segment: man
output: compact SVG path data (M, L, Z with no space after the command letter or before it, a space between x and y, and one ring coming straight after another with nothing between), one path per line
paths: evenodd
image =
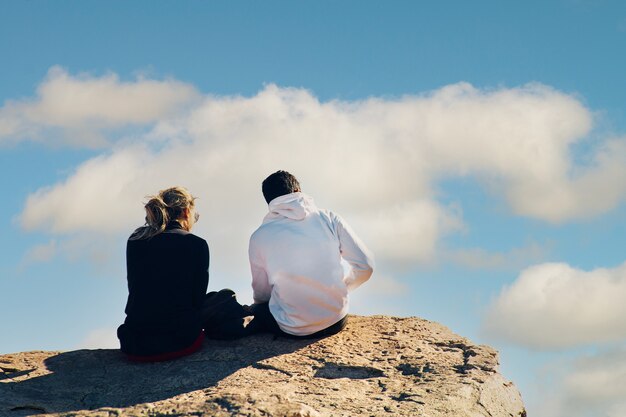
M301 192L300 184L294 176L285 171L276 171L262 182L262 192L270 209L261 226L251 236L249 248L254 304L251 308L254 318L250 324L255 331L270 331L283 336L300 337L320 337L336 333L345 327L348 310L348 291L356 288L369 279L373 271L373 260L372 255L347 224L336 214L316 207L312 198Z

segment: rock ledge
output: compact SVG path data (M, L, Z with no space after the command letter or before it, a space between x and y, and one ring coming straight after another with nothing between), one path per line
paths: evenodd
M388 416L525 417L526 413L518 389L498 373L497 353L489 347L474 344L436 323L417 318L371 317L351 316L345 331L325 339L302 341L260 335L237 341L207 341L200 352L175 361L155 364L130 364L118 350L83 350L67 352L29 352L0 355L0 416L15 417L40 414L66 416L302 416Z

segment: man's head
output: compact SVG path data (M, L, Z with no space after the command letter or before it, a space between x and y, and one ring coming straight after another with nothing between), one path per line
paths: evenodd
M288 194L301 191L299 182L293 175L285 171L279 170L266 178L262 184L262 191L265 199L268 204L277 197Z

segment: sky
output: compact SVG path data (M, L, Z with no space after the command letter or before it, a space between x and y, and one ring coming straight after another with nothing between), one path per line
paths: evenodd
M262 179L279 168L292 172L319 206L340 213L376 255L376 269L370 281L350 295L353 314L415 316L442 323L473 342L492 345L500 352L501 372L519 387L530 415L542 417L583 416L626 417L626 101L626 2L601 0L385 2L373 1L312 2L0 1L0 171L2 182L0 253L0 352L118 347L114 329L125 319L125 243L130 232L143 223L145 197L173 185L185 185L196 197L201 217L193 232L206 239L211 249L210 290L231 287L241 302L252 302L246 244L268 209L259 190Z

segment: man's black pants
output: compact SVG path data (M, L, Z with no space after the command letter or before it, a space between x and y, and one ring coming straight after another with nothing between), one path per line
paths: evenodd
M287 333L281 330L269 309L269 303L258 303L249 307L250 315L254 315L254 319L248 325L250 333L269 332L279 336L291 338L304 339L323 338L337 333L343 329L347 323L347 315L334 324L325 329L319 331L309 335L300 336Z

